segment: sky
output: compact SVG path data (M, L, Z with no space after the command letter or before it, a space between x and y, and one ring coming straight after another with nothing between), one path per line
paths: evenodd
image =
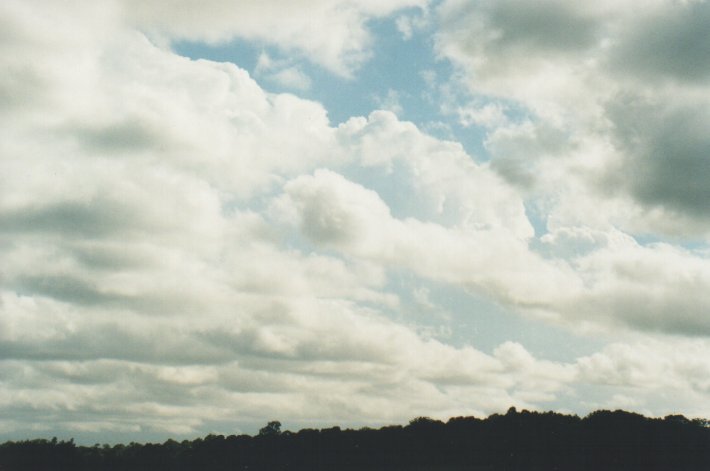
M240 0L70 0L5 0L0 3L0 313L0 440L57 436L88 444L190 438L212 433L254 433L271 419L288 428L403 424L416 417L484 416L514 407L585 415L596 409L626 409L652 416L710 417L710 31L710 3L698 0Z

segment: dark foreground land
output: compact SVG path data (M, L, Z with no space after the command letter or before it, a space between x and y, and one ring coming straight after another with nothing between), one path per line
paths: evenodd
M653 419L622 411L597 411L584 418L554 413L519 412L511 408L506 415L493 415L485 419L458 417L442 422L426 418L415 419L406 426L389 426L378 429L342 430L337 427L323 430L305 429L296 433L280 431L279 422L271 422L256 436L215 435L179 442L169 440L161 444L97 445L92 447L76 446L73 441L37 440L3 443L0 447L0 471L25 471L177 470L221 471L226 470L358 470L456 471L510 470L533 471L572 470L606 471L613 470L632 470L697 471L710 470L710 428L707 420L689 420L682 416L669 416L663 419Z

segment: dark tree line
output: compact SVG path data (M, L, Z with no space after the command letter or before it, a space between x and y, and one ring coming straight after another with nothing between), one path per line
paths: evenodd
M444 422L422 417L413 420L406 426L388 426L377 429L342 430L338 427L319 430L305 429L296 433L281 431L279 422L270 422L256 436L240 435L210 435L190 441L104 446L77 446L73 441L39 440L8 442L0 445L0 471L142 471L313 470L422 470L456 471L461 470L519 470L524 471L589 470L699 471L710 470L710 424L705 420L691 420L678 415L655 419L623 411L597 411L583 418L555 413L519 412L512 408L505 415L496 414L484 419L469 417L456 417Z

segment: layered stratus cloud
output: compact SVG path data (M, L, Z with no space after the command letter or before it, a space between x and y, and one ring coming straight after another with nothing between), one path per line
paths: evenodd
M0 434L11 436L42 433L131 434L141 437L248 429L275 417L292 424L377 423L407 420L420 414L439 417L504 410L509 406L587 410L594 407L632 407L654 415L677 411L706 416L708 408L710 269L706 252L667 242L641 243L634 237L643 232L657 237L706 234L705 207L696 199L704 194L705 137L701 134L704 71L689 58L663 75L665 64L643 52L645 28L658 26L663 13L684 24L705 13L704 3L671 6L659 1L642 17L601 4L584 8L563 3L487 2L442 4L439 48L469 74L471 90L492 100L500 119L487 121L492 162L478 163L457 143L436 139L385 110L332 126L322 105L292 95L267 93L242 69L233 64L189 60L173 53L165 44L181 38L217 41L235 37L269 41L342 74L352 74L370 51L366 21L418 2L298 2L283 10L281 2L140 3L71 4L8 1L2 4L0 117ZM421 297L432 284L453 285L531 319L615 339L596 353L555 362L533 356L522 344L506 340L490 351L428 335L407 321L407 300ZM649 74L659 81L660 93L633 84ZM513 102L529 110L527 120L504 115ZM404 273L422 288L412 293L396 285ZM531 212L546 217L544 232L534 230ZM462 115L480 117L479 109L461 109ZM622 58L638 50L636 63Z

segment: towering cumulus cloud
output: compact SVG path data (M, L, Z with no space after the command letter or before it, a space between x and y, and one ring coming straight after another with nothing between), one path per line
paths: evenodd
M707 136L710 72L706 62L708 2L654 2L472 1L297 1L64 2L7 0L0 4L0 274L0 437L15 438L48 434L79 437L87 442L191 436L212 431L255 431L268 419L278 418L288 426L401 422L416 416L483 414L518 407L584 412L597 407L628 407L650 414L710 415L710 317L709 213L710 147ZM425 47L448 77L422 68L422 103L438 103L426 123L379 109L335 124L315 93L325 80L353 89L377 57L386 35L402 47ZM187 58L176 53L180 40L229 47L235 41L261 49L257 65ZM252 77L280 61L292 68L300 96L268 91ZM437 125L481 136L480 155L456 141L453 130L446 140L429 131Z

